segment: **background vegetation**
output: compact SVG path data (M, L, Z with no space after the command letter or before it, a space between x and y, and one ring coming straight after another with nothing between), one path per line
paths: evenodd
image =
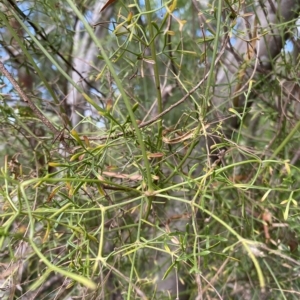
M298 299L300 292L299 275L300 269L298 240L299 232L299 134L298 37L294 22L289 25L291 37L279 57L274 60L274 70L268 74L260 73L243 92L253 104L247 117L242 117L239 129L228 139L221 134L222 123L211 118L211 101L217 68L224 53L225 38L229 37L234 44L238 18L245 17L241 10L250 11L252 6L238 1L81 1L4 1L0 3L1 74L0 79L1 160L0 191L0 299L176 299ZM212 163L207 154L206 139L210 136L223 137L221 146L228 150L219 153L218 163Z

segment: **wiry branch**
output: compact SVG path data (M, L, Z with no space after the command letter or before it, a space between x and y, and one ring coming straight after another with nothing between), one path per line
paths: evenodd
M54 134L56 139L60 138L61 143L64 145L66 152L67 150L70 154L72 152L67 144L64 139L63 136L59 130L55 128L51 122L45 117L35 105L24 92L8 70L7 70L4 65L0 60L0 70L6 78L7 78L23 100L32 110L38 119L40 119L44 125L48 127Z

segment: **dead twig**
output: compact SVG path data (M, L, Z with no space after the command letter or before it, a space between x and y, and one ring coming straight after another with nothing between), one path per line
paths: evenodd
M24 92L20 86L17 82L13 77L11 73L7 70L3 63L0 60L0 70L6 78L7 78L23 100L32 110L37 118L41 120L43 124L49 128L54 134L55 136L55 140L58 136L60 140L60 141L63 145L64 146L66 151L70 153L72 153L72 151L67 144L64 139L64 137L61 133L40 111Z

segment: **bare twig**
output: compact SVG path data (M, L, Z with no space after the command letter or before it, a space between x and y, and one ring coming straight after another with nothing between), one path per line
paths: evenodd
M55 135L55 139L60 136L61 136L60 140L61 142L64 146L66 151L67 151L72 154L72 152L67 144L64 140L64 138L60 131L56 128L54 126L40 111L24 92L8 70L7 70L4 65L0 60L0 70L3 74L10 82L15 89L19 94L25 103L29 104L28 105L32 110L38 119L40 119L44 125L48 127L54 134Z

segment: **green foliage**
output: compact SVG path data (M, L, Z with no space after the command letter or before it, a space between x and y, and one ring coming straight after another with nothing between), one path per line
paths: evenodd
M1 299L65 299L78 296L87 299L107 299L123 295L123 299L175 299L177 286L180 299L297 299L300 292L299 278L299 218L298 197L299 165L297 157L299 142L297 105L293 91L286 89L282 83L285 78L298 89L297 67L285 51L277 68L270 75L257 78L258 84L249 87L245 94L253 104L251 110L246 107L242 112L232 110L241 120L240 127L230 140L223 138L223 143L214 147L228 149L219 154L220 165L210 164L205 141L210 136L221 136L221 124L207 123L218 55L227 29L233 31L232 9L237 3L222 5L221 1L203 7L199 14L205 16L207 23L199 25L198 14L191 2L177 1L118 1L101 13L109 13L109 23L90 24L94 1L75 2L68 0L61 4L56 1L22 1L29 7L23 11L28 20L8 1L3 2L4 12L0 12L2 52L10 56L4 63L10 73L19 75L18 85L22 85L20 66L25 66L27 78L33 81L30 91L24 80L23 91L56 130L52 129L30 109L4 75L0 79L3 90L0 100L1 143L0 206L0 250L1 262L0 291ZM88 37L97 50L96 60L87 62L93 68L76 83L71 74L74 64L73 49L81 46L73 43L77 33L78 22L82 39ZM75 89L80 94L84 109L76 108L76 113L81 116L80 125L73 126L70 117L70 105L65 99ZM175 295L160 289L160 283L170 280L175 285ZM95 31L99 25L106 33L100 40ZM15 55L14 49L20 50L22 55ZM84 78L90 85L83 86Z

